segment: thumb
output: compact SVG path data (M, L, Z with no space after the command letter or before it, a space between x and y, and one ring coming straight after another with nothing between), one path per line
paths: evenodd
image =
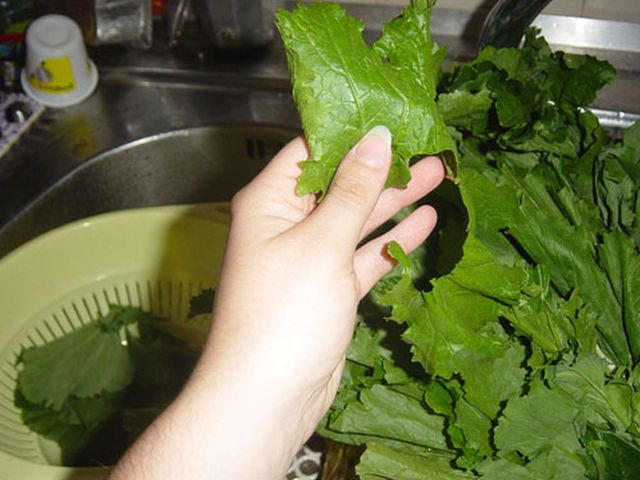
M373 210L384 187L391 160L391 134L387 127L377 126L368 132L346 156L339 166L325 198L312 215L310 219L317 227L322 229L322 235L339 248L349 247L355 249L360 239L365 222Z

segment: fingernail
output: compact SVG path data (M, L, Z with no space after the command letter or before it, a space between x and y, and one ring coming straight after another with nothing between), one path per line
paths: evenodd
M357 145L355 149L356 156L366 164L375 168L379 168L385 165L387 152L391 145L392 135L387 127L380 125L372 128Z

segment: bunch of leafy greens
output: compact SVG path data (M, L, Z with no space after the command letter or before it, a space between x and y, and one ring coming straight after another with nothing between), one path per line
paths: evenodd
M446 124L459 153L452 177L431 198L440 211L441 225L424 250L429 257L409 258L393 243L388 251L400 264L372 293L373 304L363 306L338 397L319 429L323 435L342 442L367 446L356 469L362 479L484 478L491 479L632 479L640 468L640 123L629 128L621 141L613 141L587 107L600 89L614 78L614 68L592 57L553 52L534 29L528 32L522 49L485 49L472 61L438 76L442 50L431 42L428 30L431 2L416 1L386 27L380 40L370 49L361 42L362 24L347 17L336 5L314 4L279 14L279 24L291 64L294 92L313 155L300 178L302 192L325 190L337 160L371 124L386 123L394 135L395 169L417 154L449 150L441 125ZM407 80L407 86L385 79L389 71Z
M204 339L203 329L208 323L201 314L211 312L212 290L206 290L191 300L191 322L177 324L156 316L137 307L112 305L107 313L96 320L83 326L44 345L25 349L17 360L20 368L14 402L20 410L23 423L33 431L59 444L64 465L113 465L128 446L177 394L195 363L199 350L193 346L192 338Z

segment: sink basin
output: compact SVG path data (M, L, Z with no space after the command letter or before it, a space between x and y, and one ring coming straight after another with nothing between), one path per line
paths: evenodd
M234 193L251 180L271 157L288 141L297 134L293 129L263 126L227 125L188 128L150 136L115 148L90 158L47 189L0 230L0 257L25 242L49 230L78 219L109 211L151 206L224 201L230 200Z

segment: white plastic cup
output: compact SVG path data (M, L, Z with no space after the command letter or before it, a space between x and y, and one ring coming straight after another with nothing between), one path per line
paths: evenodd
M80 28L72 19L62 15L46 15L37 19L29 26L26 36L26 64L21 73L22 87L29 96L45 105L53 107L66 107L79 103L88 97L95 89L98 79L97 69L94 64L88 57Z

